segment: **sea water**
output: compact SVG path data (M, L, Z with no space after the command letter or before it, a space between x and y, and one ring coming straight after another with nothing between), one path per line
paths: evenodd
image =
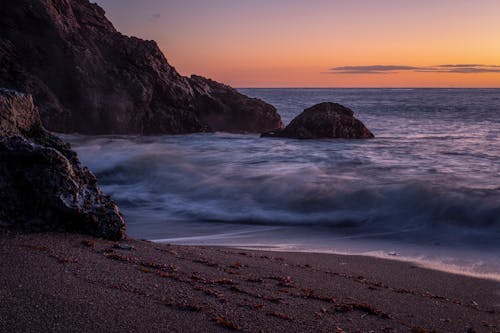
M130 136L66 136L78 153L82 162L96 174L103 190L117 201L127 221L128 234L134 237L173 243L197 245L224 245L292 251L307 251L373 255L420 262L433 267L496 278L500 278L500 89L240 89L244 93L275 105L286 124L305 108L325 100L340 103L352 109L377 138L370 140L297 140L280 138L261 138L256 134L235 134L219 133L148 137Z

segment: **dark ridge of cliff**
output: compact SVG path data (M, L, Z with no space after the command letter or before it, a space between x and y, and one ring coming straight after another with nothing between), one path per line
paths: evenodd
M58 132L75 132L91 134L176 134L208 131L251 132L262 132L282 127L281 119L275 108L260 100L248 98L229 87L211 80L196 76L189 78L181 76L168 62L155 42L125 36L118 32L106 17L103 9L87 0L3 0L0 7L0 86L32 94L44 125L47 129Z

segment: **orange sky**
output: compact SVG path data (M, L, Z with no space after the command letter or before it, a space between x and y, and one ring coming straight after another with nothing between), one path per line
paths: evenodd
M500 87L500 67L492 67L500 65L500 0L422 0L418 1L400 0L207 0L97 0L117 28L123 33L157 41L170 62L184 75L196 73L239 87ZM365 73L358 66L371 66L375 65L415 67L410 70L383 70L378 73ZM446 64L460 65L465 64L490 66L476 66L463 70L466 66L450 67L437 67ZM344 74L331 68L350 66L351 70ZM427 72L418 71L431 67Z

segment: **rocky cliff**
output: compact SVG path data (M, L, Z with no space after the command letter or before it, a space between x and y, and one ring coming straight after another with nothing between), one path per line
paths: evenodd
M103 9L87 0L2 0L0 7L0 85L32 94L44 125L47 129L59 132L77 132L89 134L176 134L216 130L235 132L262 132L282 127L281 119L274 107L256 99L251 99L224 85L198 76L189 78L181 76L168 62L154 41L146 41L120 34L106 17Z
M108 197L102 194L97 185L96 178L87 168L81 167L77 156L66 143L43 129L31 96L0 88L0 227L32 231L47 230L62 230L89 234L107 239L118 240L125 237L125 223L115 203Z

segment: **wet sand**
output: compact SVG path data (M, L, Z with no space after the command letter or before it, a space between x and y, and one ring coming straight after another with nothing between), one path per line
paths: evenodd
M92 332L158 332L222 332L230 330L250 332L500 332L500 282L480 279L425 269L409 263L367 257L304 253L282 253L213 247L176 246L129 239L116 243L92 238L88 236L52 233L24 234L0 231L0 332L7 332Z

